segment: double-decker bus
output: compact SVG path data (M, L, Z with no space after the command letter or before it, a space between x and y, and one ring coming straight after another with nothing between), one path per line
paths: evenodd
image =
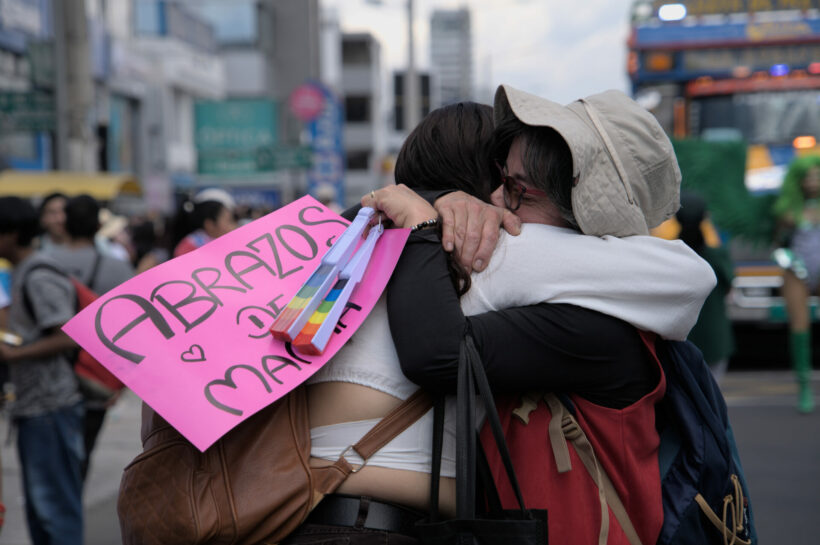
M737 140L746 144L744 185L753 197L776 193L790 161L799 154L820 152L820 0L638 0L632 4L628 64L633 96L653 112L673 139L693 139L707 142ZM785 317L777 290L781 283L779 271L769 258L770 250L732 239L730 246L737 266L735 286L730 299L730 313L736 321L784 321ZM719 178L710 183L724 183Z

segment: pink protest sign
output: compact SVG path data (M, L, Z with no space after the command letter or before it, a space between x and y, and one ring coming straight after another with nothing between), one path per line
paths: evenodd
M98 298L63 327L77 342L202 451L236 425L296 387L323 366L353 334L378 300L396 263L409 233L405 230L388 230L380 237L362 281L354 291L324 352L320 355L303 355L287 343L275 340L268 330L277 316L321 262L323 256L349 223L308 196L238 229L197 250L150 269Z

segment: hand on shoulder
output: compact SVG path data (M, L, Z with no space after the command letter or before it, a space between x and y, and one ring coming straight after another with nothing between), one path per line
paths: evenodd
M372 207L383 216L391 220L396 227L405 228L410 228L426 221L437 218L436 210L427 201L403 184L381 188L370 192L361 198L361 206Z
M521 221L517 216L505 208L486 203L466 193L458 191L443 196L435 201L435 208L442 220L442 243L446 251L454 251L457 260L467 272L485 270L499 239L499 228L502 227L512 235L519 235L521 228Z

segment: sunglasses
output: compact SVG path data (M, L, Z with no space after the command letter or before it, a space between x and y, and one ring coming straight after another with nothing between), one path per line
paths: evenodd
M525 186L519 181L505 173L504 168L497 163L497 165L501 173L501 180L503 187L504 202L507 209L513 212L517 211L520 207L525 193L535 196L547 197L547 194L543 191Z

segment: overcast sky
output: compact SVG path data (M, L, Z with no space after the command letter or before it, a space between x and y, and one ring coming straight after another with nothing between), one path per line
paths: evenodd
M428 44L430 12L437 8L455 8L466 5L472 10L475 75L475 85L493 90L502 82L561 103L611 88L630 92L626 75L626 41L628 34L628 13L632 0L414 0L415 11L416 61L420 67L429 67L429 48ZM403 69L407 62L406 0L382 0L381 6L361 0L322 0L323 5L335 6L340 18L343 31L369 31L377 37L382 47L382 63L389 69Z

